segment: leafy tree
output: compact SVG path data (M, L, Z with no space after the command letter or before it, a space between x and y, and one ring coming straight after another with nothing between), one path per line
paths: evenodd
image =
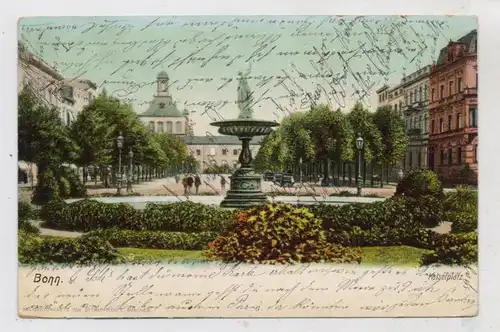
M352 110L347 116L356 136L356 139L359 133L364 140L364 147L363 151L364 155L364 159L367 163L373 160L381 160L383 148L381 134L378 128L373 121L373 113L369 112L369 110L365 109L361 103L356 103ZM355 140L353 142L353 148L356 149Z
M75 122L73 122L70 128L70 134L72 138L80 148L78 157L76 161L76 165L86 168L86 166L93 165L100 167L107 165L112 161L111 153L113 149L113 144L115 139L112 135L115 129L113 124L107 123L105 117L93 107L85 107L78 115Z
M39 101L29 86L25 86L18 96L18 159L31 163L37 164L40 173L50 166L57 167L64 163L68 163L75 160L78 152L78 148L70 138L68 128L62 124L58 112L54 109L50 109Z
M182 168L183 163L188 160L189 153L188 149L186 145L182 140L175 136L167 133L153 133L153 138L159 145L165 155L165 163L164 167L169 168L174 170L178 170Z
M103 94L99 94L87 107L88 110L97 113L103 121L103 125L106 125L111 128L110 133L111 151L111 162L116 166L118 163L118 157L119 153L116 140L120 133L124 138L124 144L122 150L122 154L126 153L131 149L134 153L134 159L136 163L145 163L145 154L147 148L149 155L151 152L151 143L148 142L150 134L140 120L137 115L129 104L122 103L119 99ZM150 160L150 154L146 159Z
M283 119L281 127L282 135L286 148L284 152L285 160L287 164L296 165L299 161L301 157L303 161L309 161L314 160L315 156L314 145L313 139L310 132L307 127L307 119L308 113L304 113L295 113Z
M387 106L377 108L373 118L374 122L381 134L383 146L381 157L382 161L380 164L385 163L386 165L391 164L399 164L403 160L407 145L408 145L408 138L405 131L405 123L401 116L394 110ZM381 174L381 179L382 181L383 174Z
M353 143L354 137L354 132L346 116L340 109L333 111L326 105L319 105L314 107L310 110L305 118L307 122L306 126L313 140L317 160L323 160L324 166L324 174L323 183L327 182L329 174L328 170L329 160L335 160L337 168L342 161L352 160L354 155Z
M280 127L271 133L262 140L260 148L254 159L254 166L257 170L262 172L269 171L277 172L278 171L282 171L286 166L287 154L289 149L283 138L283 129Z

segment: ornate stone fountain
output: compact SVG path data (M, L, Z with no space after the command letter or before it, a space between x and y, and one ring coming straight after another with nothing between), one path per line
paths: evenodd
M252 93L248 85L247 78L248 73L239 72L240 80L238 88L238 106L240 113L237 119L214 122L210 125L217 127L220 134L226 135L237 136L242 142L242 149L239 158L240 168L235 171L231 177L230 188L225 198L221 203L221 207L236 208L243 208L268 202L268 198L262 191L261 185L262 175L255 172L253 165L253 159L250 147L250 141L256 136L264 136L272 133L272 128L280 125L274 121L259 120L253 119L253 113L252 106L253 102Z

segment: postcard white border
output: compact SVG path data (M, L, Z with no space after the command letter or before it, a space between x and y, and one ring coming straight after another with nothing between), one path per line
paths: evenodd
M236 330L255 331L274 331L278 329L289 331L329 331L333 329L341 331L397 331L409 330L422 331L490 331L500 330L500 316L498 312L500 297L498 283L500 279L498 263L499 223L500 183L499 171L500 155L496 139L500 121L499 92L500 68L499 64L500 54L499 21L500 1L434 0L405 1L401 0L319 0L313 1L281 0L223 1L191 0L174 1L160 0L143 0L134 2L93 0L75 2L60 0L20 0L16 1L2 1L0 12L0 80L1 142L0 146L1 208L2 219L0 223L0 264L2 268L0 289L5 290L0 297L2 312L0 312L2 331L35 331L39 332L64 330L79 331L105 331L111 328L121 331L132 331L157 329L163 331L232 331ZM480 315L475 318L422 319L204 319L160 320L30 320L17 318L17 275L15 210L17 195L16 156L17 152L16 119L17 55L17 19L21 16L33 16L94 15L105 16L140 15L213 15L230 14L234 15L265 14L326 14L383 15L393 14L462 15L479 15L479 49L480 85L479 104L481 109L480 124L481 129L479 154L480 164Z

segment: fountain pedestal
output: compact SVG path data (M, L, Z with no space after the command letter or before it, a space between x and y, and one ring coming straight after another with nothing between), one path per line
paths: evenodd
M236 170L230 178L230 189L221 203L221 207L234 208L244 208L264 204L268 202L267 196L263 193L261 183L262 179L262 175L255 172L253 165L253 159L250 148L250 142L253 137L267 135L272 132L272 128L280 125L273 121L265 121L249 119L238 119L211 123L211 125L219 127L219 133L227 135L237 136L242 142L242 150L239 157L240 168Z

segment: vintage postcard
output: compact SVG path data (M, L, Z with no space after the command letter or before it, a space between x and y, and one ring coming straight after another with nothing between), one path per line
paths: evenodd
M470 16L211 16L137 17L24 17L18 26L18 310L21 317L89 318L154 317L426 317L473 316L478 314L478 65L477 18Z

